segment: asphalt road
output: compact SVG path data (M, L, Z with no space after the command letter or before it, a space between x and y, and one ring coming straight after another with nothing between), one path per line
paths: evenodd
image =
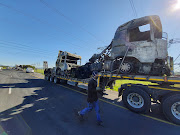
M145 135L180 135L180 127L160 120L159 119L165 120L163 116L158 113L151 113L145 116L138 114L132 112L128 110L123 108L123 104L119 99L115 97L113 92L109 91L106 93L109 93L109 99L106 95L100 102L101 114L104 126L105 127L101 127L96 125L96 118L94 110L87 115L86 114L84 122L80 122L75 115L75 111L82 109L86 106L86 96L81 89L66 85L66 86L59 85L48 82L42 79L36 75L37 77L33 76L22 71L8 70L3 70L0 74L0 134L17 135L85 135L108 135L112 134L115 135L119 134L126 135ZM156 117L153 119L148 117L150 116ZM157 120L154 119L158 118Z

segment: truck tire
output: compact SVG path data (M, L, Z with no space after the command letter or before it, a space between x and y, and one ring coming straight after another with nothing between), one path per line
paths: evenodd
M172 95L168 97L164 100L162 104L163 112L166 118L170 121L176 124L180 125L180 94L178 94L174 95L176 94Z
M59 79L56 77L54 77L54 81L53 82L57 84L59 83Z
M132 72L133 68L133 63L128 61L124 61L121 66L120 69L119 73L120 72L123 74L127 74Z
M54 79L53 76L50 76L50 82L53 82Z
M67 80L65 80L61 79L60 82L62 84L67 84Z
M146 92L139 88L135 87L134 89L130 88L132 89L125 89L123 93L122 99L125 106L132 111L138 113L145 113L149 112L151 104L151 100L149 95Z
M46 81L49 81L49 76L46 75L45 78Z
M58 67L56 70L56 74L59 75L61 75L61 68Z

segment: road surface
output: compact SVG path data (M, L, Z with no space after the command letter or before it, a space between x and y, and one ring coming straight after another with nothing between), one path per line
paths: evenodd
M154 111L145 116L131 112L123 107L123 104L117 96L111 91L107 91L108 95L101 99L100 102L101 114L104 126L105 127L100 127L96 125L96 118L94 110L85 116L85 122L80 122L75 115L75 111L83 109L86 105L86 95L82 89L69 86L64 86L45 81L40 75L26 73L22 71L8 70L3 70L0 74L0 134L17 135L111 135L109 134L118 135L120 134L125 135L133 135L131 134L140 135L180 135L180 127L167 122L166 121L163 115Z

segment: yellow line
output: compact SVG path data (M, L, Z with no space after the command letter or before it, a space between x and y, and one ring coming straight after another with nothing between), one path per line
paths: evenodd
M121 78L121 76L113 76L111 77Z
M156 79L150 78L149 81L151 80L152 81L166 81L163 79ZM134 79L147 80L148 82L148 79L144 78L142 78L134 77ZM168 82L180 82L180 80L168 80ZM109 75L100 75L98 76L108 77L112 77ZM122 78L128 78L132 78L130 77L124 76L124 77L122 75ZM114 77L121 78L120 76L111 76Z
M63 87L74 91L80 93L84 95L88 95L87 94L73 89L71 88L69 88L65 86L58 84L58 85Z
M143 114L139 114L141 115L155 120L168 124L176 126L179 126L180 128L180 126L167 121L163 120L153 117ZM130 110L122 106L109 102L102 99L99 99L102 101L107 103L118 107L126 110Z
M150 88L160 89L165 90L176 91L180 91L180 90L176 89L174 89L162 88L158 87L148 86Z
M105 77L110 77L110 75L102 75Z
M118 107L126 110L130 110L122 106L112 103L102 99L98 99L100 100L107 103Z
M165 81L162 79L148 79L150 80L161 81Z
M175 126L176 126L180 127L180 126L167 121L163 120L153 117L143 114L140 115L156 120L167 124L169 124Z
M180 80L168 80L168 82L180 82Z
M146 116L144 117L150 118L157 121L171 125L180 127L180 126L167 121L163 120L153 117L143 114L139 114L142 116ZM102 99L98 99L100 100L107 103L115 106L126 110L130 110L122 106L112 103ZM71 90L84 95L88 95L87 94L76 90L62 85L58 84L58 85Z
M132 78L130 77L122 76L122 78Z
M146 78L140 78L134 77L134 79L139 79L146 80Z

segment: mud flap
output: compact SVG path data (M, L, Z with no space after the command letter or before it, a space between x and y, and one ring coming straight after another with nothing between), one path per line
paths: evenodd
M124 89L122 86L118 88L118 97L122 96L123 92L123 88Z

